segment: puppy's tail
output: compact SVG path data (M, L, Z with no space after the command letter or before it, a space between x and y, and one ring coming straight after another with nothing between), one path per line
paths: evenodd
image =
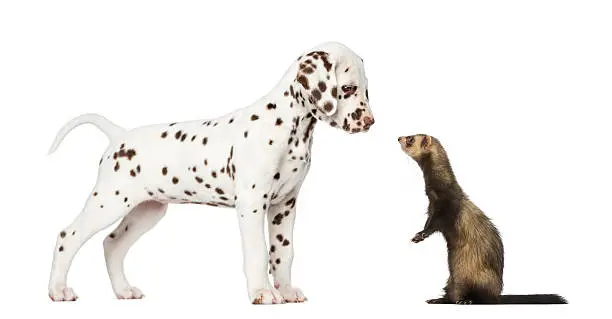
M109 139L112 140L126 132L124 128L118 126L99 114L87 113L74 118L64 125L59 131L49 151L49 154L53 153L59 146L67 134L75 128L83 124L92 124L99 128L102 132L106 134Z
M567 300L563 297L556 294L532 294L528 295L501 295L499 304L568 304Z

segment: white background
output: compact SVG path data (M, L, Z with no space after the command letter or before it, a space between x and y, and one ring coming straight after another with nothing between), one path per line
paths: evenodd
M164 316L210 318L248 316L252 318L334 316L402 317L450 315L464 317L569 316L602 306L609 299L610 205L610 110L612 99L612 13L609 1L383 1L260 1L163 1L3 1L0 5L0 77L2 198L0 317L35 315L56 318L96 318ZM153 123L215 117L250 103L271 89L301 52L325 41L341 41L364 58L375 125L368 134L350 135L319 123L315 132L312 167L299 198L295 238L294 283L306 292L308 303L267 307L249 305L244 280L238 227L233 209L172 205L166 218L133 247L126 262L127 277L147 295L142 301L115 301L104 265L102 239L111 229L94 236L76 256L68 281L80 297L77 303L51 303L47 296L47 282L56 236L79 212L94 183L99 157L108 144L105 136L91 125L75 129L53 156L45 155L58 129L73 116L95 111L128 128ZM506 248L505 293L560 293L572 303L565 307L463 307L426 305L423 300L440 295L447 276L445 243L439 234L416 246L408 241L425 223L426 200L420 169L398 148L398 135L430 133L444 142L461 186L499 228Z

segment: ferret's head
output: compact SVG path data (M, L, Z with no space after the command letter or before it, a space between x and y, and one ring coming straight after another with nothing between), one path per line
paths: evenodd
M433 144L437 141L434 137L428 135L422 134L415 134L417 135L403 136L399 137L398 141L400 144L403 151L412 158L417 161L421 159L424 156L431 153L433 148Z

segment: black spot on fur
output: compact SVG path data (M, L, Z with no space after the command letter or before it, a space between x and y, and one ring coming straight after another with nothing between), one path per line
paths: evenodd
M318 83L318 87L320 92L325 92L327 88L327 87L326 83L321 81L321 82Z
M292 198L286 202L286 206L291 206L291 208L294 208L296 200L295 198Z

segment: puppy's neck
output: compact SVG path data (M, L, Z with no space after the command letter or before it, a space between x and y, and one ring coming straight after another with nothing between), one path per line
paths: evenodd
M270 103L275 103L277 108L276 111L283 115L287 115L293 117L298 116L304 120L313 108L304 91L296 80L299 66L296 60L294 61L274 88L264 97L260 101L265 104Z
M290 146L298 147L305 144L309 150L311 145L314 128L318 120L312 113L313 106L305 95L303 90L297 82L296 77L298 67L297 63L293 63L279 82L268 94L258 100L252 107L261 108L262 103L266 109L267 108L274 112L275 116L283 121L279 125L290 127Z

